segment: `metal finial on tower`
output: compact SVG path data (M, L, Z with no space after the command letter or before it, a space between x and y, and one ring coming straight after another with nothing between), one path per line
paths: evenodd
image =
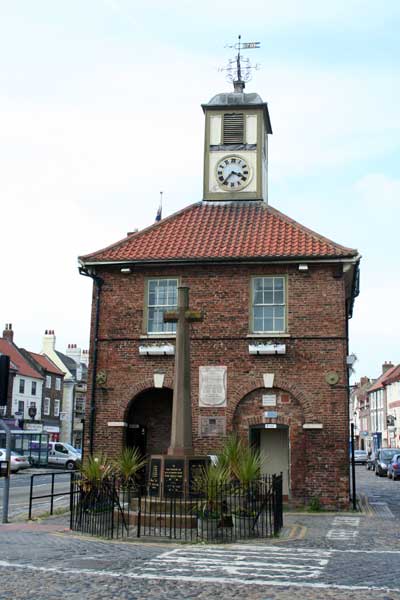
M163 195L163 191L160 191L160 201L158 210L156 216L155 221L157 222L161 221L162 217L162 205Z
M234 59L230 59L227 66L218 70L222 71L226 71L226 76L227 80L233 83L234 91L237 92L242 93L245 87L245 83L251 79L251 73L252 69L258 69L260 65L259 64L251 65L249 59L242 56L241 54L241 50L248 49L255 49L260 48L260 42L241 42L241 35L238 35L238 41L236 44L228 45L226 47L238 49L237 55Z

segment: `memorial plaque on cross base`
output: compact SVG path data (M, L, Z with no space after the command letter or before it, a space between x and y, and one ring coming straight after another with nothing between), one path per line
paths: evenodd
M178 497L182 497L184 489L184 475L185 461L182 459L165 459L164 464L164 497L169 498Z
M158 496L160 493L161 469L161 458L152 458L150 462L149 480L148 487L150 496Z

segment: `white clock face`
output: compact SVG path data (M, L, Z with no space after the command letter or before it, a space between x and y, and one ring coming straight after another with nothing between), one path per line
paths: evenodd
M221 161L219 161L216 167L216 179L219 187L227 191L233 191L243 189L251 180L251 170L247 163L243 158L234 155L225 156Z

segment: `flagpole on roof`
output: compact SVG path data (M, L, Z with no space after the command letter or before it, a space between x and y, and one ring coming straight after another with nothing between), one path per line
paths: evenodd
M162 216L162 207L163 191L160 191L160 202L158 210L156 216L155 221L157 222L161 220Z

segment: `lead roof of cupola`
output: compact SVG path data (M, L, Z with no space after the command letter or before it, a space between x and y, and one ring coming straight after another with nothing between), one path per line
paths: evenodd
M264 116L266 131L271 134L272 130L268 108L268 104L262 100L259 94L255 93L233 92L221 93L214 95L209 102L202 105L203 111L206 109L210 110L221 109L225 110L228 108L234 109L235 107L246 108L253 108L257 107L262 108Z
M250 93L231 92L227 93L221 93L214 95L208 103L202 106L227 106L240 104L241 105L264 105L263 101L259 94L255 93Z

